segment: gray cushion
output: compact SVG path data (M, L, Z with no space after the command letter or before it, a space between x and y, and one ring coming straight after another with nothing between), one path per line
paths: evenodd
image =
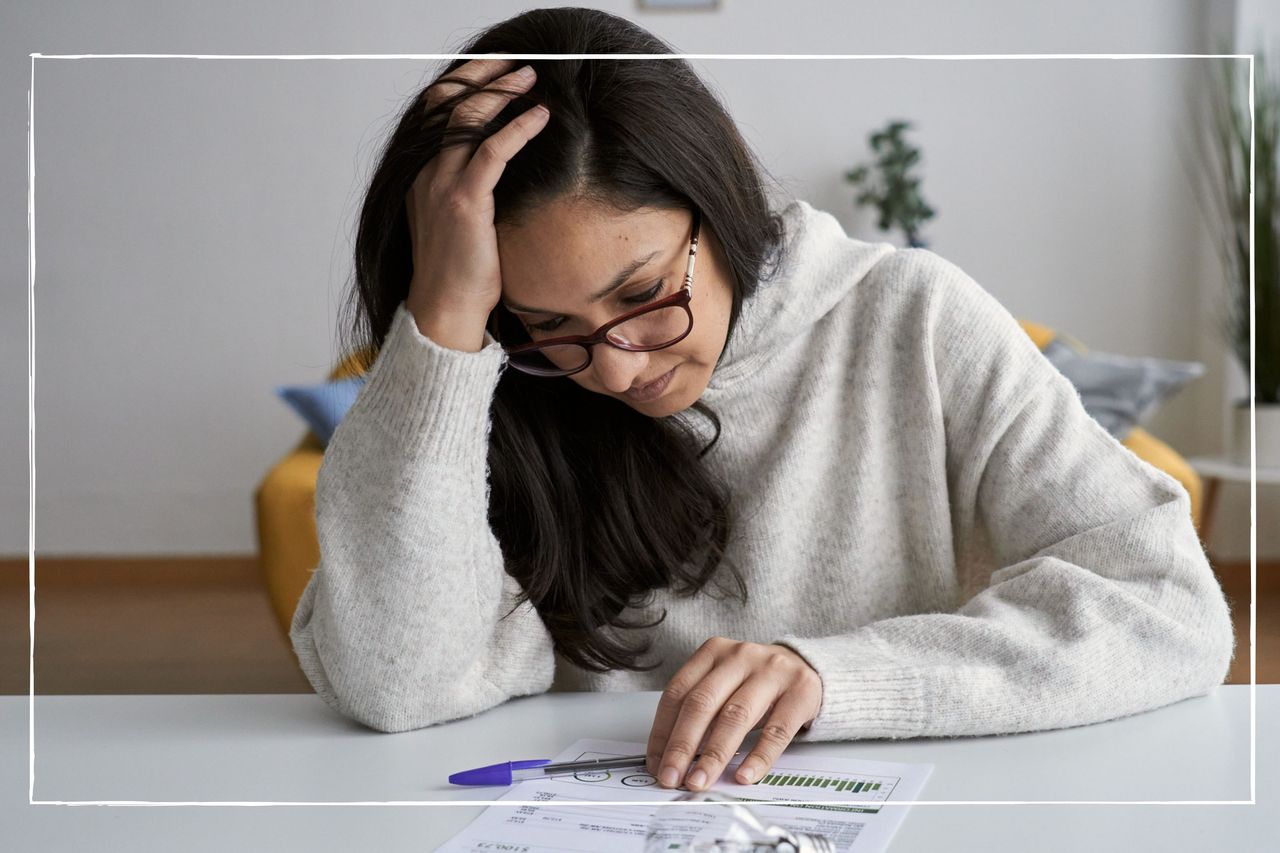
M1152 358L1137 358L1092 351L1085 352L1064 342L1060 336L1049 343L1042 351L1048 360L1073 383L1087 412L1119 440L1123 440L1134 427L1149 418L1163 401L1171 397L1191 381L1204 373L1204 365L1198 362L1183 362Z

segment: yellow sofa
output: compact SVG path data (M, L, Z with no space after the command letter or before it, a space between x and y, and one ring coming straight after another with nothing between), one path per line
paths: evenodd
M274 612L282 629L287 637L295 607L320 557L315 524L315 484L323 456L323 446L313 432L309 433L269 471L254 493L261 566ZM1182 456L1140 427L1132 430L1122 443L1139 457L1177 479L1189 492L1193 522L1200 531L1202 509L1202 480ZM1057 334L1049 328L1026 320L1019 323L1042 350ZM337 380L361 373L360 362L354 354L342 361L328 378Z
M255 509L259 547L259 561L272 607L280 626L287 638L293 613L313 570L321 560L315 523L315 487L325 448L313 431L308 430L298 444L270 469L255 491ZM363 373L356 355L349 355L329 374L329 380L338 380Z

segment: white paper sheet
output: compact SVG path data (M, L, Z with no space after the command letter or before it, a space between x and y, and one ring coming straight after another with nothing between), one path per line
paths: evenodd
M548 805L496 805L488 807L476 820L438 850L448 853L548 853L554 851L642 853L648 824L660 802L676 799L684 791L660 788L653 777L641 769L592 772L519 783L503 790L495 799L544 802ZM891 805L896 801L916 800L935 765L783 754L765 778L750 786L732 782L734 769L746 755L745 751L733 760L711 789L745 801L761 818L793 831L820 833L832 840L840 852L873 853L886 850L909 807ZM552 759L559 762L644 754L644 743L581 739ZM823 805L766 805L751 801L819 802ZM678 806L690 819L690 834L697 830L695 811ZM499 789L475 788L477 795Z

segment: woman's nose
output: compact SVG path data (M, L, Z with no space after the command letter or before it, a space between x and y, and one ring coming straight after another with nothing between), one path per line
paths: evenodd
M600 383L611 392L620 394L625 392L644 377L644 371L647 365L649 353L628 351L604 344L595 346L592 361L592 366Z

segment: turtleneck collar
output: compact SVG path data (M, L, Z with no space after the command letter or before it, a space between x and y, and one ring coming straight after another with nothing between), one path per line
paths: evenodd
M721 391L750 376L784 344L802 335L831 310L855 287L878 261L897 250L891 242L872 243L849 237L835 216L815 208L803 200L794 200L781 211L785 233L785 255L775 277L759 283L754 294L742 302L736 326L708 383L707 392Z

